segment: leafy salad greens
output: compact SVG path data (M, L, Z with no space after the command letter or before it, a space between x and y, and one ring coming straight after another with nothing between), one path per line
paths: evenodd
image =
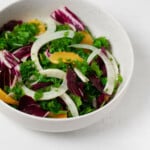
M47 22L37 19L29 20L27 23L19 20L11 20L5 24L0 29L0 99L16 109L31 115L50 118L65 118L74 117L92 112L104 106L112 99L123 79L120 73L119 64L116 59L112 54L111 45L110 41L105 36L94 37L87 27L79 18L76 14L66 7L58 9L51 13L51 18L47 18Z

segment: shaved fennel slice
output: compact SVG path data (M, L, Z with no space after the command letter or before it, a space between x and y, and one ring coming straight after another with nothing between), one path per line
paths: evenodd
M90 64L90 62L94 59L97 54L98 56L98 52L97 51L93 51L89 56L87 59L87 63Z
M47 27L47 31L45 32L55 32L56 30L56 24L54 20L50 18L46 19L48 18L44 19L45 24L46 22Z
M109 58L112 63L116 76L117 75L119 74L118 64L116 60L112 54L108 51L106 49L106 54L108 58ZM74 45L70 45L70 47L79 48L87 49L92 51L96 51L96 50L100 51L101 50L91 45L85 44L72 44ZM90 59L91 61L93 56L92 55L90 56L89 57L87 61L89 63L90 63ZM100 53L102 53L101 51Z
M70 47L79 48L87 49L92 51L92 52L89 56L87 60L88 64L89 63L93 60L96 55L99 55L102 59L104 62L106 66L107 74L107 82L104 88L104 92L110 95L113 93L115 85L115 82L117 78L119 73L118 66L116 62L114 57L107 51L106 50L107 54L106 52L107 55L106 55L102 52L103 51L93 46L85 44L73 44L75 45L71 45Z
M69 47L80 48L87 49L92 51L99 50L99 49L91 45L85 44L72 44L74 45L70 45Z
M109 59L110 59L114 69L116 76L116 78L118 78L119 72L118 64L116 60L112 54L107 51L106 52L106 53Z
M42 70L42 66L40 64L38 57L38 53L41 47L47 43L53 40L54 40L65 37L72 38L73 38L74 34L74 32L70 30L66 30L64 31L60 31L52 33L48 32L40 36L39 39L36 40L33 45L31 49L31 56L32 62L33 60L36 66L39 71Z
M89 80L79 69L75 68L74 69L74 70L77 75L81 80L81 81L86 82L90 81Z
M63 81L65 88L67 88L66 77L66 73L61 70L57 69L47 69L40 72L40 73L49 77L54 77L59 78L64 80L64 83ZM78 111L76 107L76 106L71 98L64 92L63 94L58 97L61 97L68 107L68 108L70 111L73 117L74 116L78 116L79 114L78 115Z
M41 71L40 70L40 74L44 75L48 77L53 77L61 79L64 79L64 81L66 77L66 73L63 71L59 69L46 69Z
M95 56L99 55L102 59L104 62L106 66L107 74L107 82L105 86L103 91L108 94L110 95L112 94L114 90L116 77L114 69L112 64L108 57L107 56L106 57L104 53L97 51L93 51L89 57L88 60L90 63L91 61Z
M63 94L67 91L68 87L67 89L66 73L61 70L57 69L45 69L47 70L40 71L40 73L49 77L53 77L61 79L63 79L63 81L59 88L51 88L51 90L47 92L44 92L42 97L38 100L40 101L45 100L49 100L57 97ZM34 100L35 93L36 92L30 89L25 86L21 87L23 88L25 94L33 98Z
M49 33L54 33L56 30L56 25L55 21L51 18L44 18L44 19L39 17L38 19L42 21L42 22L46 24L47 29L45 30L47 31L42 34L35 37L39 38L44 35L48 33L51 34Z
M64 102L65 102L68 107L68 108L70 111L73 117L79 116L79 114L76 106L72 99L68 96L70 95L67 95L65 92L64 94L59 97L62 98Z
M110 95L113 93L115 87L116 75L114 70L114 66L113 65L109 59L105 54L101 52L100 54L99 52L99 55L102 59L104 62L106 66L107 74L107 82L104 88L104 92Z

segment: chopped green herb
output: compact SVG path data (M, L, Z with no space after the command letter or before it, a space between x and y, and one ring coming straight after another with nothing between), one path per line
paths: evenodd
M88 103L92 103L94 98L97 98L99 96L100 92L93 86L91 82L86 82L88 83L85 83L84 87L84 91L86 94L86 98L87 96Z
M123 82L123 76L122 78L121 74L118 75L118 80L119 84Z
M105 86L107 82L107 77L102 77L101 80L101 84L102 82L103 86Z
M48 101L44 101L40 102L40 105L42 109L52 112L56 114L58 114L61 110L62 112L62 106L58 101L57 99L55 99Z
M37 77L39 73L38 72L33 61L29 60L24 62L20 65L20 71L22 78L23 82L29 81L31 76L34 77L32 76L36 77L35 81L37 79L36 75Z
M7 49L8 45L7 47L7 40L3 37L1 37L0 40L0 50Z
M39 90L40 91L36 91L34 97L35 100L40 100L38 99L42 98L43 94L43 92Z
M81 33L76 32L74 37L71 39L72 38L68 38L66 37L55 40L52 41L50 45L50 51L51 53L65 51L73 51L71 50L73 49L68 46L72 44L77 44L81 42L84 37Z
M81 42L83 40L84 36L83 34L79 32L75 32L75 34L72 40L72 43L70 44L77 44Z
M7 31L1 35L0 40L0 50L5 49L9 50L10 51L14 51L14 50L24 46L33 42L36 40L35 35L39 32L38 27L34 24L23 23L23 24L15 26L13 31L12 32L8 31L10 32Z
M22 88L22 84L21 83L17 83L12 89L11 88L9 92L12 92L13 94L14 99L19 100L24 94L24 92Z
M69 51L70 49L68 46L70 45L72 40L69 38L63 37L65 38L62 38L55 40L52 41L50 47L51 45L50 51L51 53L65 51Z
M66 24L64 25L57 25L56 27L56 31L69 30L70 28L70 26Z
M44 70L45 69L46 69L50 68L50 64L51 64L49 59L46 57L44 53L40 53L39 55L39 59L41 64Z
M85 105L82 105L80 113L80 115L83 115L91 112L95 110L96 109L91 107L93 106L87 104L83 104Z
M78 49L80 48L76 49L72 49L72 53L73 52L77 54L82 58L85 60L87 60L87 59L89 55L89 53L85 53L84 49L80 49L82 48Z
M82 105L82 101L80 97L73 94L70 95L73 100L75 103L78 109L80 109L78 108Z
M92 62L90 67L92 71L94 71L99 78L100 78L103 73L102 70L101 71L97 63L95 61L93 62Z
M110 46L111 48L110 43L105 37L100 37L95 39L94 40L93 45L98 48L102 48L103 47L109 50L110 50Z
M86 61L78 62L80 61L75 61L75 65L85 76L90 69L90 67Z
M67 37L69 33L67 30L64 34L64 37Z

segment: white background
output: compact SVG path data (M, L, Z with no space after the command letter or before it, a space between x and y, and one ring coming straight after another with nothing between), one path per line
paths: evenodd
M17 122L13 122L8 118L4 115L0 113L0 150L44 150L48 149L53 150L117 150L150 150L150 1L148 0L92 0L105 9L118 19L128 33L130 38L133 45L135 57L135 67L133 77L129 88L127 93L118 107L114 111L107 115L105 119L85 129L69 133L54 134L50 133L43 133L29 130L19 126ZM0 10L15 0L0 0Z

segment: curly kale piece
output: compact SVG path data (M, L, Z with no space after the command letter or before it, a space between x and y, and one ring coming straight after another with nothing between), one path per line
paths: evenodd
M64 25L57 25L56 27L56 31L69 30L70 28L70 26L66 24Z
M77 44L81 42L84 37L81 33L77 32L75 32L75 36L71 39L71 38L64 37L59 39L53 40L50 44L50 53L58 52L65 51L73 51L71 50L73 49L68 46L72 44Z
M38 76L38 72L35 65L33 61L29 60L25 62L23 62L20 66L20 71L22 78L22 80L25 84L25 82L30 80L31 76L37 77Z
M0 37L0 50L5 49L10 50L8 51L13 51L19 48L29 44L35 41L36 40L35 36L39 31L38 26L34 24L24 23L20 25L16 25L13 30L13 31L9 32L11 31L5 31Z
M100 37L95 39L94 40L93 45L98 48L102 48L103 47L109 50L110 50L111 46L109 40L105 38L107 37Z
M64 113L65 112L66 114L66 111L64 111L61 103L56 99L53 99L49 101L43 101L39 102L40 105L43 110L46 110L51 112L55 114Z

